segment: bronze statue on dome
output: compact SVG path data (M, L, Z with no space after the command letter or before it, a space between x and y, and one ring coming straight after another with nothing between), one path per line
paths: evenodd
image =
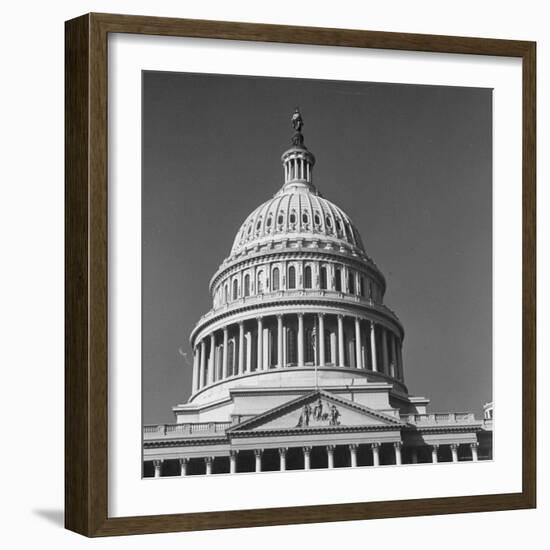
M294 112L291 120L293 128L298 132L301 132L301 130L304 125L302 117L298 107L296 107L295 112Z

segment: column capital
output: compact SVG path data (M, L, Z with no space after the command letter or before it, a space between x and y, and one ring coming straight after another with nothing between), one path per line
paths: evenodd
M279 314L276 314L276 318L279 320L282 320L284 316L285 315L281 313L277 313Z
M431 444L432 449L434 450L438 450L438 449L440 445L438 444Z
M232 457L236 457L238 455L239 451L238 449L230 449L229 452L229 456Z
M256 317L258 322L264 321L263 320L264 316L262 315L257 315Z
M208 456L204 457L205 464L212 464L214 460L214 457L212 456Z
M473 448L477 448L479 447L479 443L477 442L472 442L474 443L470 443L470 447Z
M373 442L375 443L371 443L371 448L374 449L378 449L380 447L380 443L378 442Z
M334 451L336 447L335 445L331 444L330 445L326 445L326 448L328 452L334 452Z
M304 446L303 448L303 452L306 454L310 454L312 450L312 447L310 446Z
M181 467L181 465L185 465L189 462L189 458L187 457L180 457L178 460L179 463Z
M357 443L353 443L348 445L349 449L353 451L357 451L357 450L359 446Z
M449 446L451 450L457 450L459 446L459 444L457 443L450 443Z
M227 325L223 327L223 329L224 335L228 333L228 327Z
M304 312L297 312L297 316L300 318L303 318L304 316Z
M337 318L340 320L344 320L342 319L346 316L343 314L339 313L338 315L337 313Z
M282 456L286 455L286 454L288 450L288 448L284 447L278 449L279 455L283 455Z
M393 444L396 449L399 448L399 449L402 448L403 443L400 441L396 442L393 443Z
M152 461L155 468L157 468L161 466L164 460L162 459L156 459Z
M318 312L318 314L317 314L319 318L324 318L326 314L325 312Z
M263 453L263 449L254 449L254 453L255 457L261 457Z

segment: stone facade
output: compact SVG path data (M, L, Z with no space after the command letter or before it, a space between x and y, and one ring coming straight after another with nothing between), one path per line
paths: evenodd
M175 424L144 427L144 477L321 468L371 466L408 463L492 459L492 415L478 421L472 413L426 413L427 399L409 395L405 382L402 347L405 332L396 314L383 303L386 286L384 276L364 249L359 233L347 215L338 207L321 196L311 180L315 157L304 145L301 116L297 111L292 119L295 131L291 146L282 156L284 184L276 195L253 211L238 230L231 252L209 282L213 308L199 320L190 337L193 354L192 393L187 403L173 407Z

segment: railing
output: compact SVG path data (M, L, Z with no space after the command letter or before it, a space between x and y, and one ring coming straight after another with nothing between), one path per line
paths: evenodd
M468 424L477 422L474 413L452 413L437 413L415 414L403 415L402 419L411 424L420 425L431 425Z
M295 289L291 290L282 290L244 297L235 300L211 310L200 318L197 326L217 315L225 313L246 305L256 305L270 302L282 299L303 298L323 298L339 302L343 302L365 304L374 310L385 313L396 320L398 320L397 315L389 308L383 304L374 302L373 300L367 297L331 290L307 289Z
M227 428L231 426L232 422L200 422L196 423L167 424L155 425L145 425L143 431L147 438L163 436L168 437L181 436L197 434L205 434L212 433L223 434Z

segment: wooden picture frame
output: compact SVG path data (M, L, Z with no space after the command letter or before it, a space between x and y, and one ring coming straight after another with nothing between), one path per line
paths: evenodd
M65 197L66 274L65 412L65 527L87 536L101 536L291 524L532 508L536 506L536 178L536 79L536 47L535 42L350 30L102 14L87 14L65 23L66 124ZM107 38L109 33L118 33L331 46L514 57L522 60L523 117L522 156L523 231L522 396L523 425L522 458L523 490L518 493L375 502L352 502L343 504L129 517L108 517L108 421L107 398L108 361L107 338L108 309L107 152Z

